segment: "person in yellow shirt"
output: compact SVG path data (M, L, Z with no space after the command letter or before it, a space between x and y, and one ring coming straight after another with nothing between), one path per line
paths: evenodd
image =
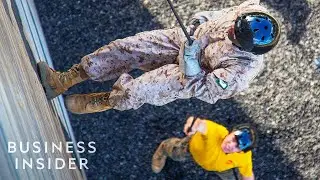
M189 117L184 127L184 131L187 136L184 138L172 138L162 141L153 156L152 161L152 168L153 172L158 173L162 170L168 157L176 161L184 161L191 155L195 162L208 171L213 171L222 179L232 180L237 178L234 169L238 168L239 171L243 180L254 180L254 175L252 165L252 149L256 143L256 131L250 124L242 124L238 125L230 132L223 126L209 120L204 120L199 118Z

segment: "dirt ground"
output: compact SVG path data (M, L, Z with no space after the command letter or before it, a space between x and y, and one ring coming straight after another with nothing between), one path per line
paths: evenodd
M70 115L77 140L86 142L95 141L97 150L96 154L82 154L88 161L87 179L218 179L214 174L203 170L192 161L181 163L168 160L163 172L153 175L150 165L153 152L161 141L172 136L183 137L182 129L185 119L190 115L197 115L214 120L229 127L241 122L248 122L256 125L260 134L258 147L254 152L254 171L257 179L320 179L320 74L316 73L313 61L320 56L320 1L312 0L265 0L261 3L266 7L282 22L282 35L279 46L265 56L266 66L262 74L257 77L248 90L231 99L218 101L214 106L195 99L187 100L179 100L161 107L146 105L137 110L132 110L121 112L113 110L89 115ZM171 27L178 25L166 1L110 0L105 1L91 0L35 0L56 70L66 70L73 64L79 62L81 57L95 50L113 40L130 36L142 31ZM185 24L195 12L206 10L215 10L240 4L244 0L235 0L231 1L223 0L218 1L206 0L178 0L175 5ZM71 88L66 94L97 92L110 90L114 81L100 83L89 81ZM133 75L138 76L142 72L134 70Z

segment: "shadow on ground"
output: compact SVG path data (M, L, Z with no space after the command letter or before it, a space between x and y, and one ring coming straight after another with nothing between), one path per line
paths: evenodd
M180 100L161 107L145 105L136 111L132 110L121 112L113 110L106 112L89 115L76 115L70 114L71 121L77 141L96 141L97 152L93 154L81 154L88 159L88 168L87 173L88 179L215 179L215 175L204 171L191 161L183 163L174 162L169 160L163 172L157 175L151 172L150 163L153 152L161 141L172 136L183 137L182 130L185 119L190 115L200 115L214 120L228 126L242 122L249 122L254 123L236 101L230 100L220 101L213 106L197 100ZM154 19L142 5L137 1L126 0L122 1L67 1L63 0L47 1L35 0L56 70L65 70L75 63L79 63L80 58L112 40L126 37L142 31L161 28L162 26L154 21ZM299 179L300 175L296 172L294 167L278 148L273 146L274 136L265 133L266 128L257 125L261 135L259 147L254 154L256 175L260 179L282 179L289 178ZM66 94L96 92L110 89L113 81L102 83L89 81L70 89ZM283 15L290 17L289 21L293 24L299 21L294 18L290 19L293 12L286 10ZM298 33L302 30L298 25L293 33ZM283 11L287 6L278 9ZM272 6L273 1L268 1Z
M55 69L62 71L69 69L74 64L79 63L82 57L94 51L104 45L114 40L124 38L135 34L139 32L162 28L162 26L156 22L154 18L143 5L136 0L108 1L99 1L91 0L79 1L71 0L73 1L60 0L50 1L34 0L37 8L48 45L54 64ZM113 83L112 81L103 83L88 81L77 87L71 88L67 94L71 94L75 92L80 93L85 93L109 89Z
M206 172L190 160L186 162L175 162L169 159L162 173L156 175L152 173L150 165L152 155L156 148L162 140L171 137L184 137L182 130L185 120L190 115L200 115L207 118L212 119L230 128L234 125L241 123L252 123L257 127L259 134L259 140L258 147L254 152L254 165L255 173L258 179L301 179L293 164L274 143L277 138L275 134L282 134L281 137L290 136L290 132L284 130L267 128L257 124L246 115L246 111L234 100L228 100L220 101L213 106L197 100L194 99L190 100L180 100L161 107L146 105L135 111L128 111L124 112L114 111L110 111L98 114L79 116L72 116L76 119L75 128L78 140L82 140L86 142L92 141L96 141L97 152L94 154L84 154L88 159L90 169L87 171L89 179L95 179L98 177L104 177L107 179L211 179L218 179L214 174Z

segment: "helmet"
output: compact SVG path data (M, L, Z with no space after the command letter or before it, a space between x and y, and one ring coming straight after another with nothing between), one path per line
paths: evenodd
M234 132L236 139L238 143L239 149L245 152L246 152L254 148L256 144L257 139L256 132L255 128L249 124L241 124L236 126L235 126L232 131Z
M263 54L269 51L278 43L280 35L280 29L279 24L276 19L269 15L265 13L261 12L252 12L250 13L245 13L241 15L236 19L235 24L235 34L236 38L240 45L243 50L251 52L255 54Z

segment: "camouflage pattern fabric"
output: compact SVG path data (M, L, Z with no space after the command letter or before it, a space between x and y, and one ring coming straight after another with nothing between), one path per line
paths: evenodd
M248 88L250 81L262 71L264 65L262 56L242 51L229 40L227 31L232 27L237 16L243 12L260 11L266 12L265 8L261 7L258 0L251 0L245 2L238 6L217 11L197 13L192 20L202 16L209 20L201 24L194 31L194 38L201 41L201 67L203 71L196 76L185 78L179 67L183 53L183 45L186 41L184 34L180 28L175 28L163 30L157 30L139 33L134 36L114 41L90 54L82 58L81 64L86 72L92 80L99 81L106 81L120 76L114 85L109 98L109 103L116 109L120 110L137 109L146 103L159 106L169 103L177 99L186 99L194 97L212 104L221 99L227 99ZM141 69L147 72L135 79L127 73L134 69ZM192 26L187 27L191 30Z

